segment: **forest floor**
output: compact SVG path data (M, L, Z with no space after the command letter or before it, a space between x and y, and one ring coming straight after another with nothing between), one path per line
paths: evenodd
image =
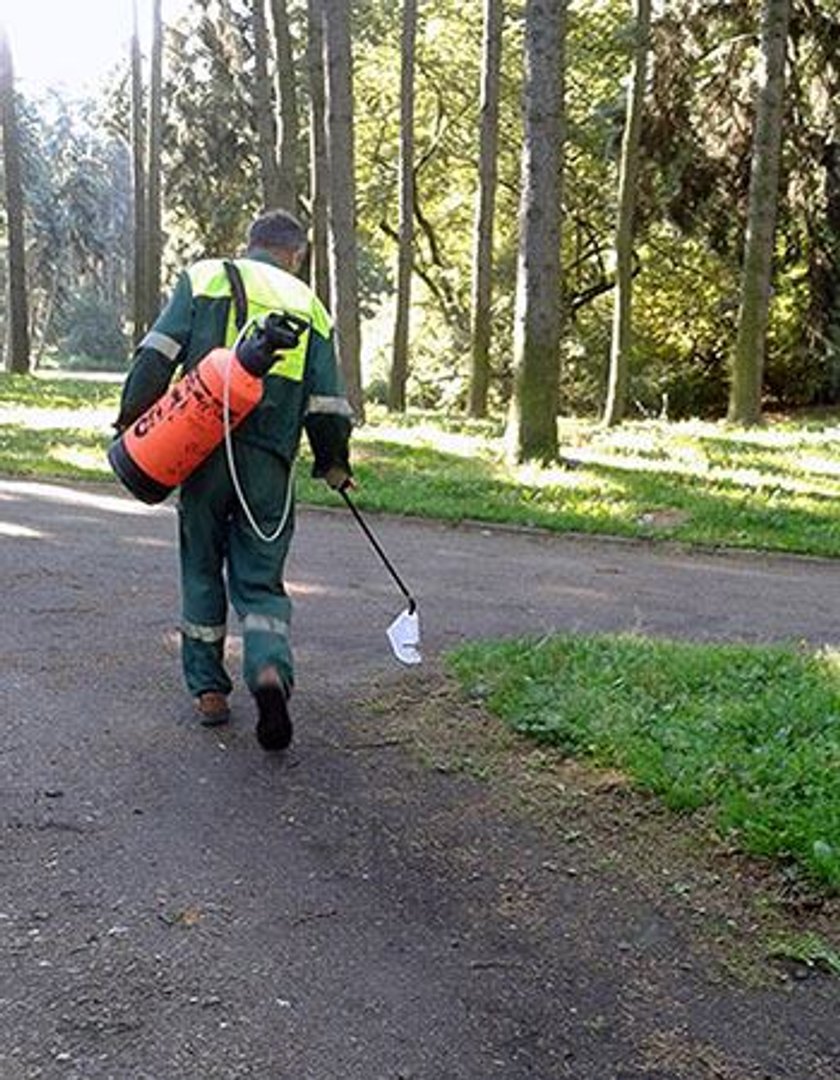
M396 669L383 633L402 600L346 512L302 510L288 578L295 605L297 741L287 755L265 756L254 740L250 700L237 688L232 725L212 732L197 726L179 681L174 510L142 507L107 486L87 487L0 480L0 559L5 611L0 623L0 707L6 736L0 751L0 1072L3 1080L228 1080L241 1077L322 1080L837 1080L840 1075L840 982L823 962L840 948L838 902L806 891L781 869L748 860L716 841L701 817L679 818L630 788L620 774L591 770L519 739L458 692L439 662L446 649L466 639L527 633L623 631L686 639L837 643L835 561L694 551L681 547L379 517L370 520L419 600L426 661L420 669Z

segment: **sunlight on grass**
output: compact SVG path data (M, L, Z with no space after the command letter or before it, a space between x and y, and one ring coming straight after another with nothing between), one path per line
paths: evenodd
M479 699L517 731L570 755L587 757L599 765L618 768L674 810L688 812L710 808L720 833L754 854L797 861L812 877L840 890L840 674L836 651L815 653L781 646L704 645L656 640L636 635L564 635L495 643L472 643L455 650L448 662L470 696Z
M498 456L498 450L490 439L476 435L442 430L429 423L408 427L396 426L385 421L372 427L367 425L358 429L354 434L354 440L363 444L370 439L374 439L378 442L388 442L404 446L422 446L467 458L477 454L491 458Z
M611 430L591 420L559 420L560 459L555 466L513 465L505 459L503 426L499 419L478 421L459 416L410 411L400 416L371 405L366 423L354 432L353 447L361 508L456 521L495 522L553 530L677 540L689 543L806 553L832 557L840 555L840 444L837 422L774 420L756 431L705 421L633 421ZM119 401L119 385L112 382L0 375L0 471L15 475L111 478L105 455ZM334 506L334 495L308 480L306 450L298 475L301 500Z
M30 430L69 429L73 428L110 433L116 413L114 408L41 408L24 405L0 406L0 425L19 425Z
M103 471L103 455L101 449L97 448L84 449L75 446L58 444L51 452L51 458L63 465L89 473L97 473Z

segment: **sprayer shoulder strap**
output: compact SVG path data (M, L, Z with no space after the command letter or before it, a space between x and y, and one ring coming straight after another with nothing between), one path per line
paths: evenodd
M235 311L235 322L237 330L241 330L246 323L248 311L248 301L241 273L235 263L230 260L224 260L223 265L230 284Z

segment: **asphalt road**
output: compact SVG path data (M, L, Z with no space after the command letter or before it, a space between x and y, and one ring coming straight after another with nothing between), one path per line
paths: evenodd
M0 750L0 1080L236 1080L527 1080L838 1080L840 1073L840 982L816 978L753 992L713 975L669 913L593 879L558 876L552 838L492 808L479 782L427 769L400 746L369 741L377 719L349 703L367 688L410 685L421 673L397 667L387 651L384 628L402 606L401 598L346 511L302 511L288 578L295 601L297 743L289 755L267 756L255 745L248 695L235 691L233 725L213 733L197 727L179 681L173 509L147 509L112 490L0 481L0 707L4 736ZM676 548L372 518L380 539L419 600L428 661L463 638L561 630L633 630L694 639L837 641L837 567L829 561L687 553Z

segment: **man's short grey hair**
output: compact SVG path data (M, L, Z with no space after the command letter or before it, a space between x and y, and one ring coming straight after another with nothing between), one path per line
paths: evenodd
M272 210L261 215L252 222L248 234L248 249L264 248L298 252L307 246L307 233L299 221L291 214L283 210Z

